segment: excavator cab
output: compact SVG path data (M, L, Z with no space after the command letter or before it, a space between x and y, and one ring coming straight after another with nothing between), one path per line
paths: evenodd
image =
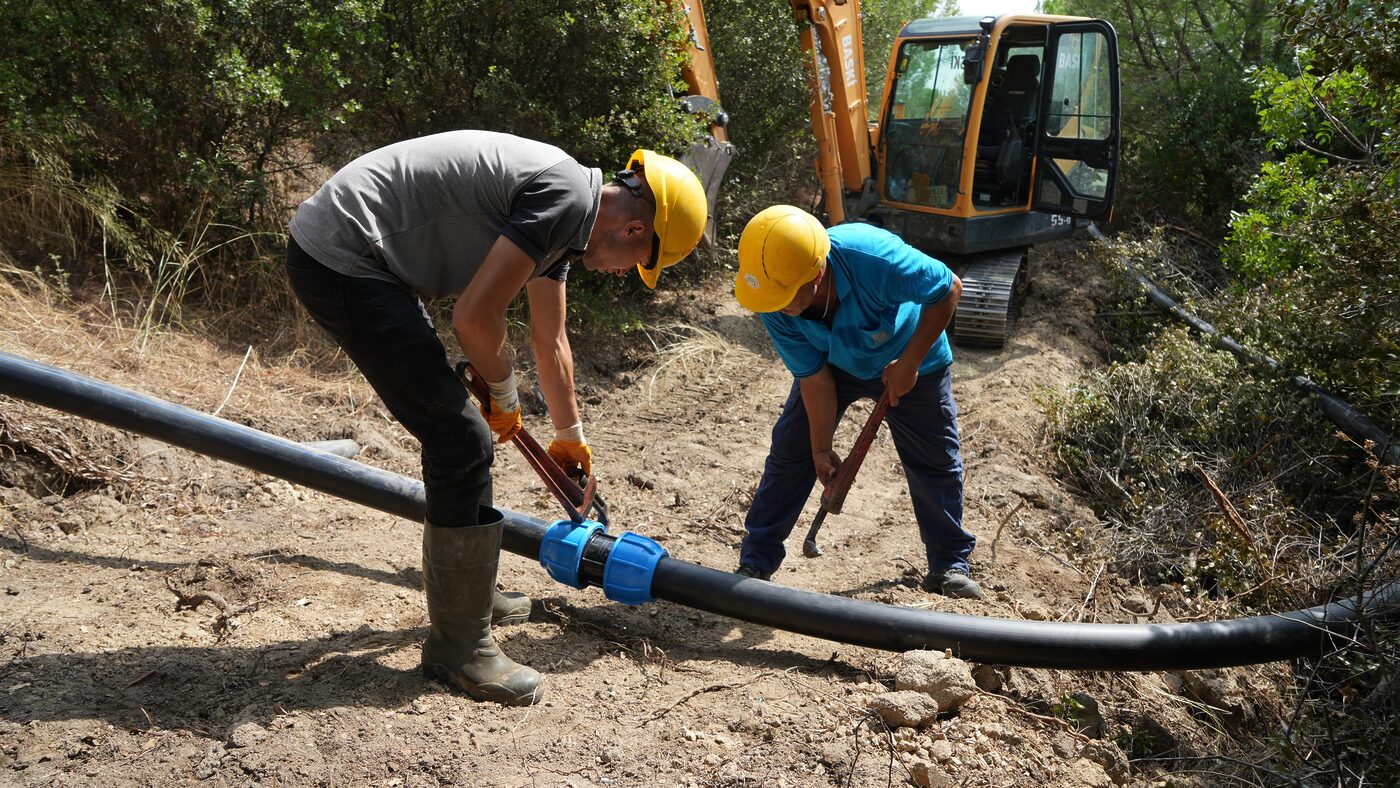
M1074 218L1095 219L1106 215L1111 205L1119 138L1117 49L1114 31L1106 22L1037 15L994 18L921 19L906 25L896 41L874 148L880 203L866 215L933 253L965 255L1007 249L1070 234Z
M905 26L896 41L873 145L879 203L853 215L881 225L960 270L965 292L952 328L960 344L1000 347L1010 331L1017 299L1026 286L1026 250L1032 244L1069 236L1077 219L1100 219L1110 212L1119 146L1119 91L1116 35L1104 21L1040 15L918 20Z

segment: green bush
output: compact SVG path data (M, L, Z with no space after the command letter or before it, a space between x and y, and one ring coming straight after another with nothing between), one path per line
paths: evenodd
M736 249L739 235L751 216L773 204L783 202L813 208L818 194L814 167L816 146L811 130L810 97L798 35L798 27L788 4L766 0L711 0L706 9L722 104L730 116L729 135L738 149L718 201L719 247Z
M285 162L290 142L308 137L354 110L339 91L350 78L338 53L352 52L361 30L348 23L353 9L339 10L336 4L299 1L212 3L202 0L105 0L79 4L38 1L0 5L0 22L8 32L0 46L0 95L4 95L4 122L11 130L45 134L61 141L76 178L104 177L169 230L204 220L254 224L265 216L268 176Z
M1272 146L1286 155L1262 168L1249 195L1248 208L1234 216L1224 259L1239 281L1217 310L1221 326L1351 402L1393 433L1400 432L1400 302L1400 254L1393 233L1400 224L1400 144L1390 132L1400 120L1400 85L1374 78L1362 65L1320 75L1306 58L1299 73L1291 77L1275 70L1263 70L1258 78L1262 121Z
M1318 447L1337 446L1331 430L1285 381L1267 379L1223 351L1213 351L1178 327L1158 335L1141 361L1120 364L1090 375L1048 403L1050 430L1065 471L1113 530L1109 552L1119 557L1120 571L1160 582L1182 582L1216 595L1254 594L1240 601L1257 604L1288 597L1281 577L1323 585L1327 579L1319 570L1339 571L1333 552L1346 538L1341 532L1317 545L1311 528L1299 529L1299 521L1335 516L1332 526L1347 526L1345 500L1353 511L1363 496L1365 478L1335 458L1317 457ZM1213 484L1229 503L1221 504L1210 491Z
M688 43L683 8L666 0L592 0L583 3L557 0L481 4L430 0L407 2L385 1L378 11L383 37L369 45L378 72L371 81L351 88L364 110L352 125L354 142L378 144L455 128L482 128L505 131L556 144L587 164L617 170L636 146L677 153L699 132L699 122L682 110L673 95L685 85L678 79Z
M1216 239L1225 231L1230 211L1238 206L1259 163L1267 157L1252 104L1249 77L1253 68L1285 62L1290 53L1278 4L1262 0L1239 3L1222 0L1143 0L1128 5L1112 0L1048 0L1045 12L1104 18L1118 31L1121 66L1123 141L1115 216L1189 225Z
M121 223L166 233L174 247L139 254L162 271L179 269L179 298L230 299L241 280L274 271L292 195L313 185L308 174L318 161L335 166L377 145L409 136L468 126L508 131L559 144L585 162L612 170L638 145L676 153L699 127L672 97L686 45L680 8L664 0L469 4L421 1L236 0L232 3L207 0L97 0L81 3L0 3L0 124L14 139L43 140L43 151L71 183L110 193ZM103 231L92 226L85 236L74 238L58 264L78 276L146 264L104 244ZM27 240L43 233L13 232L4 238L6 255L28 268L54 265L52 248ZM15 224L42 228L45 216L20 213ZM7 159L5 166L20 167L27 154Z

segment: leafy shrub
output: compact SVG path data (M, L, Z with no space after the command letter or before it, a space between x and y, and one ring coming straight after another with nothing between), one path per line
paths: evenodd
M1302 72L1292 78L1271 69L1259 74L1261 115L1272 146L1286 153L1283 159L1264 165L1249 195L1248 209L1234 216L1224 258L1240 281L1218 310L1221 325L1343 397L1393 432L1400 430L1400 315L1400 255L1394 243L1394 229L1400 225L1400 142L1385 132L1400 121L1400 96L1395 85L1374 80L1362 66L1319 76L1304 60Z
M376 79L350 89L364 108L352 125L354 142L378 144L455 128L483 128L508 132L556 144L589 165L618 170L635 146L677 153L698 133L699 123L674 100L688 41L683 8L666 0L531 0L527 2L471 4L441 0L385 0L377 18L383 37L372 43Z
M1123 199L1118 209L1123 215L1147 215L1190 224L1217 238L1226 227L1231 210L1237 207L1265 153L1258 134L1258 122L1250 98L1252 90L1244 70L1234 65L1214 64L1186 78L1177 92L1145 93L1143 84L1128 86L1137 95L1125 122L1126 129L1121 167Z
M818 197L814 166L816 146L810 126L810 96L796 24L790 6L765 0L718 0L705 4L722 103L730 117L729 135L739 149L719 198L719 247L735 249L740 232L754 214L775 203L789 203L812 208Z
M1343 516L1338 500L1360 501L1362 479L1347 479L1345 464L1315 456L1318 446L1336 445L1328 427L1286 383L1261 377L1227 353L1210 350L1180 328L1164 330L1141 361L1120 364L1090 375L1048 403L1051 429L1063 467L1106 522L1115 528L1111 552L1119 557L1120 571L1140 574L1151 581L1182 582L1219 595L1253 594L1246 602L1261 604L1286 597L1280 577L1325 584L1321 569L1337 570L1335 554L1341 535L1317 543L1314 528L1298 526L1329 511Z
M1142 288L1133 272L1145 277L1189 309L1199 303L1208 303L1228 281L1215 248L1198 236L1159 226L1143 225L1113 237L1112 242L1094 244L1084 253L1101 265L1111 286L1095 321L1108 343L1112 361L1141 361L1164 326L1160 310L1147 302Z
M1045 12L1108 19L1118 32L1122 74L1123 142L1116 216L1187 224L1215 238L1222 234L1259 164L1267 156L1250 96L1249 74L1253 68L1284 63L1290 54L1278 5L1264 2L1235 3L1218 0L1146 0L1129 4L1108 0L1047 0Z
M672 152L693 135L699 121L681 111L673 96L685 42L680 9L665 0L601 0L584 5L560 2L465 4L425 0L333 3L322 0L157 0L100 0L79 4L40 1L0 4L0 126L20 138L45 140L45 149L71 182L109 191L124 225L153 227L171 238L179 255L146 248L137 258L179 261L179 298L236 299L238 282L275 271L291 200L316 184L309 173L318 158L333 165L390 140L459 127L491 128L556 142L586 162L612 169L638 144ZM107 274L114 265L145 266L127 249L104 247L103 231L74 236L64 268L77 274ZM5 252L28 267L48 265L50 251L20 231L6 238ZM19 215L19 224L38 226L44 217Z

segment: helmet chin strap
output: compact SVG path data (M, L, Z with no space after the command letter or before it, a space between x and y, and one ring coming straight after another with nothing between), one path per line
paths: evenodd
M633 196L646 201L654 206L654 201L648 197L644 181L642 177L643 167L639 165L632 169L617 170L612 181L621 185L629 191Z

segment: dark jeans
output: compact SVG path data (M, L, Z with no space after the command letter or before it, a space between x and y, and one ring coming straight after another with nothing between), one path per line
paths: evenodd
M491 475L494 442L492 433L451 366L445 350L419 299L407 289L384 281L346 276L322 265L289 238L287 269L292 290L314 319L347 353L397 420L420 441L428 521L437 526L477 526L479 507L492 504Z
M967 558L975 546L975 536L963 528L962 466L950 369L919 377L915 387L888 410L886 419L907 480L921 539L924 543L930 571L968 570ZM816 482L808 428L808 416L796 381L772 432L772 444L759 485L745 522L746 535L741 548L740 561L769 573L777 569L785 556L784 540L789 536ZM877 399L883 391L883 381L859 379L832 367L837 391L837 421L853 401L865 397Z

